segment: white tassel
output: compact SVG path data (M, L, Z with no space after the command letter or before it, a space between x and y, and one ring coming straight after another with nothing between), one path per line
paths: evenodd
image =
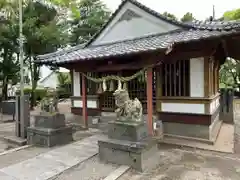
M121 90L122 88L122 84L120 80L118 80L118 86L117 90Z
M106 80L103 80L103 91L105 92L107 89Z

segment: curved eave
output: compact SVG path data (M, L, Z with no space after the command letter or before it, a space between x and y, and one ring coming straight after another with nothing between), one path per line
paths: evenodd
M227 53L229 57L235 57L233 58L239 57L240 53L239 54L236 50L238 46L234 46L233 43L236 44L237 42L237 45L240 44L240 39L237 39L233 41L233 39L240 36L240 32L230 32L232 33L227 33L222 35L210 37L203 37L200 39L192 39L188 41L182 41L173 43L169 43L168 46L160 48L144 49L146 50L136 51L136 50L125 53L112 54L108 55L104 55L100 56L98 55L88 58L83 58L79 57L71 60L72 61L65 60L62 56L62 60L60 56L55 60L52 61L50 60L36 62L40 64L50 65L63 66L67 64L71 64L79 62L83 62L91 60L91 61L96 60L104 60L114 58L118 58L122 57L131 56L139 54L150 53L158 52L161 53L165 53L173 44L173 47L178 46L185 44L211 40L215 41L219 41L219 43L222 41L226 41L226 53ZM232 45L233 46L235 47L233 49Z

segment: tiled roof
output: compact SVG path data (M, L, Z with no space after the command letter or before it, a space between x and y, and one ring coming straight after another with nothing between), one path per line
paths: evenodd
M215 30L222 31L222 30L226 31L234 29L239 29L240 31L240 21L234 20L236 21L193 21L189 23L184 23L187 24L192 27L190 28L201 30Z
M182 28L193 29L191 28L197 29L201 29L206 30L204 29L213 30L229 30L233 28L240 28L240 22L238 21L225 22L215 21L207 21L209 22L203 21L195 21L190 23L186 23L175 20L165 16L154 10L149 8L136 0L123 0L122 2L117 9L112 15L110 18L103 26L99 31L99 32L94 35L86 45L87 46L91 44L103 31L110 23L117 14L126 3L129 2L135 5L141 9L154 16L162 20L174 25L178 26Z
M60 64L78 61L79 60L83 60L98 59L116 56L125 55L154 50L158 50L167 48L170 44L175 43L187 42L195 40L200 40L202 39L215 37L233 33L238 29L240 34L240 21L230 21L226 22L222 21L196 21L188 23L179 22L166 17L155 11L149 8L135 0L124 0L119 7L114 13L106 24L102 28L88 43L84 45L80 45L49 54L38 56L36 62L45 64L47 63ZM145 37L142 37L131 40L129 40L96 46L90 46L91 42L95 40L100 34L108 25L116 15L127 2L130 2L149 13L158 18L172 24L179 26L181 32L170 32L167 34L157 34Z
M108 44L104 44L104 45L80 49L63 53L59 56L58 54L49 56L47 55L39 56L37 62L44 64L50 63L53 64L59 64L70 63L82 60L82 61L89 60L107 58L133 54L159 50L165 50L174 43L176 44L186 42L197 41L201 39L212 39L210 38L225 36L234 33L234 31L220 31L198 30L184 30L186 31L168 33L166 34L159 34L125 41Z

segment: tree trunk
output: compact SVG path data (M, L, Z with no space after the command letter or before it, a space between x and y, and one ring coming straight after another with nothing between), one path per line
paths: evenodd
M7 100L8 98L8 81L6 76L3 81L3 85L2 94L2 100Z
M35 90L32 89L31 92L31 96L30 101L31 99L30 104L30 109L33 110L35 106Z
M37 105L36 100L36 93L37 83L39 79L39 73L40 67L39 67L35 64L32 62L32 59L30 56L29 58L31 58L30 60L30 64L31 78L32 87L31 92L31 103L30 105L31 109L35 109L33 108Z

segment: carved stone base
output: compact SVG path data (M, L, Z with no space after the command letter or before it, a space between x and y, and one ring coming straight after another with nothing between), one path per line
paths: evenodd
M70 127L63 127L56 129L45 128L33 127L29 127L27 130L27 140L28 144L39 145L39 146L50 147L58 145L66 144L72 141L73 141L72 132L72 128Z
M139 142L135 142L123 140L108 139L103 141L98 141L99 149L99 156L101 161L113 163L123 165L127 165L141 172L147 169L151 169L156 167L159 163L159 159L155 156L158 150L156 141L146 139L146 140Z
M126 121L110 121L109 124L108 137L114 139L124 140L133 141L139 141L147 137L147 128L145 123L144 122Z

